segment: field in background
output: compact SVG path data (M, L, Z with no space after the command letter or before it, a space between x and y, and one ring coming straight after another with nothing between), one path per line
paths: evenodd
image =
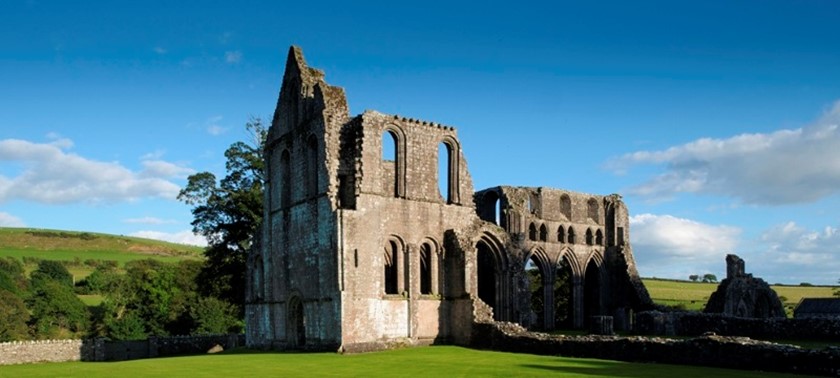
M22 228L0 228L0 257L13 257L22 261L26 258L66 261L73 264L66 264L69 271L78 279L86 277L94 268L84 262L89 260L114 261L120 266L129 261L149 258L169 262L174 262L186 259L201 259L203 248L148 239L96 233ZM26 264L27 271L34 269L34 264Z
M79 362L0 366L0 375L19 378L52 376L73 377L110 377L127 374L136 377L165 377L286 376L336 376L394 377L415 375L426 377L451 376L472 377L542 377L548 375L568 377L656 377L660 376L699 377L785 377L790 375L689 366L635 363L482 351L450 346L434 346L350 355L341 355L333 353L239 353L152 359L117 362Z
M710 295L716 290L718 283L706 283L686 281L643 278L645 284L653 301L658 304L670 306L674 306L688 310L695 310L699 311L703 309ZM792 317L792 311L802 298L832 297L837 287L831 286L804 286L770 285L782 299L788 317Z

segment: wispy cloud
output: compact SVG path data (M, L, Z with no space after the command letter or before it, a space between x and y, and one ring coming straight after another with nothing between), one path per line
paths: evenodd
M129 201L148 197L175 198L181 187L168 179L175 177L181 177L193 170L162 161L143 161L143 171L133 171L117 162L105 162L90 159L64 151L73 144L70 140L60 143L38 143L16 139L0 140L0 161L20 165L24 168L20 173L13 177L0 176L0 203L15 199L51 204L84 202L89 203L103 203Z
M168 219L163 219L155 217L141 217L139 218L131 218L123 219L123 223L136 224L145 224L154 225L169 224L178 223L174 220Z
M0 227L25 227L25 224L22 219L5 212L0 212Z
M205 129L210 135L217 136L222 134L227 131L227 128L222 126L220 123L223 118L220 114L219 116L215 116L208 118L205 122Z
M184 231L172 233L169 233L157 231L138 231L129 235L131 236L152 239L165 241L182 244L201 246L207 246L207 241L203 236L195 234L191 231Z
M685 144L658 151L637 151L609 161L606 166L619 174L636 165L657 165L663 167L664 172L631 189L629 193L649 198L668 198L678 193L697 193L721 195L736 198L745 203L774 205L812 202L840 192L840 100L815 123L806 127L790 130L781 130L771 133L742 134L725 139L704 138Z
M153 50L156 54L163 55L167 53L168 52L167 49L164 48L160 46L157 46L153 48Z
M239 63L242 59L242 53L239 51L226 51L225 54L225 62L229 64L235 64Z

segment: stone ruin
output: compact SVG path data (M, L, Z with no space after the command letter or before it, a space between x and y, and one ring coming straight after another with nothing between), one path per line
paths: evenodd
M364 351L392 346L437 343L469 344L475 322L512 321L532 329L584 328L593 316L612 316L616 329L628 329L634 312L651 308L653 304L637 273L629 239L628 209L619 195L593 195L552 188L498 186L475 192L456 129L438 123L369 111L351 117L343 89L325 83L323 71L308 67L299 47L289 49L281 90L266 145L265 209L262 234L249 255L246 300L246 338L248 347ZM543 286L533 290L530 286L535 274Z
M785 318L785 314L783 306L775 291L762 279L754 277L750 274L745 273L745 261L732 253L726 256L727 270L727 278L722 280L717 289L710 297L704 310L705 313L720 313L726 315L747 318Z

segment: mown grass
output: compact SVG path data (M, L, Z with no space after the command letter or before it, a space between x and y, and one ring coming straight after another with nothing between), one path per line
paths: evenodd
M674 365L634 363L483 351L450 346L435 346L352 355L341 355L330 353L229 353L223 354L98 363L88 362L54 363L0 367L0 376L19 377L108 377L121 376L144 377L261 377L265 376L292 377L400 377L407 376L430 377L533 377L551 375L567 377L653 377L664 376L687 377L785 377L790 375L769 373Z
M717 289L718 283L706 283L685 281L644 278L643 281L653 301L658 304L672 306L678 306L690 310L702 311L710 295ZM802 298L809 298L832 297L837 287L829 286L805 286L771 285L771 287L781 298L788 317L792 317L792 311Z

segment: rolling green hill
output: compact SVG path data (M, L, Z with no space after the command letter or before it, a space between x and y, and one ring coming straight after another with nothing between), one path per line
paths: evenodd
M702 311L710 295L717 289L718 283L707 283L649 278L643 278L644 283L648 290L652 300L657 304L671 306L676 306L691 310ZM792 311L802 298L832 297L834 291L838 287L830 286L803 286L781 285L771 285L772 289L780 296L788 316L792 316Z
M0 228L0 257L12 257L25 261L28 269L33 260L56 260L68 262L68 268L77 278L87 276L94 268L88 261L114 261L120 266L129 261L150 258L165 261L178 261L186 259L201 259L203 248L148 239L98 233L24 228Z

